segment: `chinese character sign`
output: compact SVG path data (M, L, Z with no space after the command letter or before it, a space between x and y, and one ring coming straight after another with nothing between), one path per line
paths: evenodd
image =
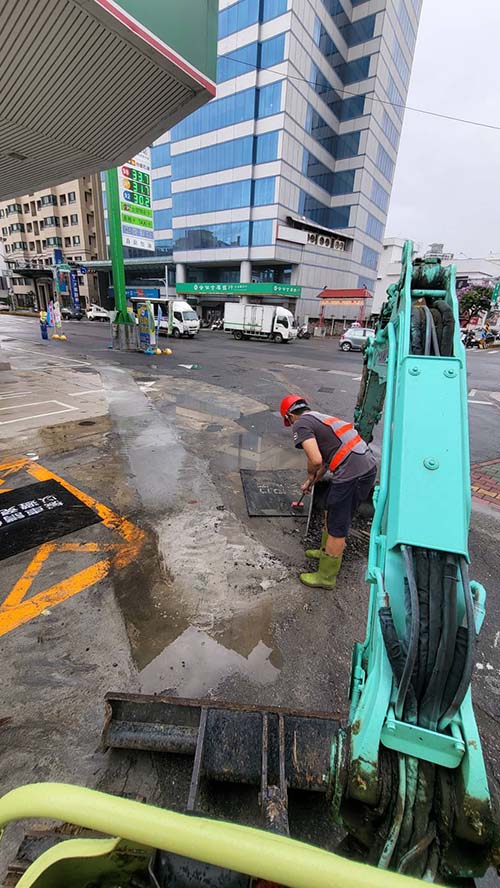
M30 501L22 502L18 505L5 508L0 508L0 526L4 525L8 525L36 515L45 511L50 511L63 506L63 502L53 495L46 495Z
M123 245L131 247L154 251L154 233L151 180L151 166L150 151L148 147L118 169L122 231Z

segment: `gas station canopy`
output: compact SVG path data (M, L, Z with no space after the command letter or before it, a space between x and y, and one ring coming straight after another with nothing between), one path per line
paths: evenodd
M0 121L0 199L7 199L123 163L180 120L215 95L218 0L40 0L0 0L0 31L2 35Z

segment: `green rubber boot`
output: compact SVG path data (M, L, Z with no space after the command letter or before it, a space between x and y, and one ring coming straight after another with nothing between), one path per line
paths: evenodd
M322 534L321 540L320 549L309 549L305 551L306 557L313 559L320 559L322 553L325 549L326 541L328 535L328 531L324 530Z
M304 573L300 574L299 578L302 583L309 587L331 590L335 589L337 576L340 570L342 562L342 555L336 557L327 555L325 552L321 552L319 562L318 572L312 573Z

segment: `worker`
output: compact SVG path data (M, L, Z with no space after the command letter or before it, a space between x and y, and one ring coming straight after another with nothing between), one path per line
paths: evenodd
M306 550L307 557L320 559L317 572L300 574L300 581L307 586L333 590L340 570L348 532L355 512L360 503L367 499L374 485L377 471L375 459L369 447L358 434L352 424L341 419L313 411L304 399L297 395L288 395L281 401L280 410L285 426L292 427L295 447L303 449L307 458L307 479L301 486L303 493L309 493L315 483L327 473L331 473L325 508L325 525L320 550Z

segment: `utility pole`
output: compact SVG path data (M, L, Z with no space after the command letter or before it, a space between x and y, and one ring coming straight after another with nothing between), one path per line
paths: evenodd
M116 314L114 325L115 332L113 337L118 348L125 350L137 350L137 334L134 316L128 312L127 307L121 224L120 199L117 167L113 167L105 172L107 205L110 245L110 254L112 266L112 277Z

